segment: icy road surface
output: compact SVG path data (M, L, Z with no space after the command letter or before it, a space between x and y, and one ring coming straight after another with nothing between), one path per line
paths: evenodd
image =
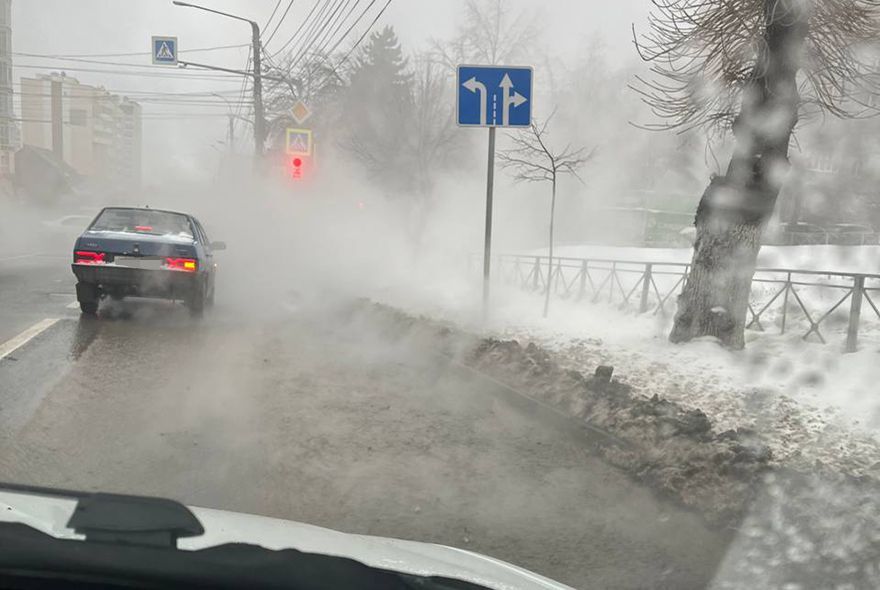
M0 329L10 338L24 317L35 321L54 316L60 319L0 361L0 480L171 497L192 504L291 519L351 532L437 542L486 553L581 588L698 588L706 586L724 553L727 540L705 528L697 518L662 501L591 454L590 442L571 430L510 403L503 392L437 362L432 352L386 341L380 326L361 321L353 332L334 309L282 309L259 320L222 304L201 322L193 321L180 305L133 300L107 307L98 320L83 319L70 307L72 288L65 259L25 259L0 264L0 282L15 276L19 287L1 295L16 313L0 313Z

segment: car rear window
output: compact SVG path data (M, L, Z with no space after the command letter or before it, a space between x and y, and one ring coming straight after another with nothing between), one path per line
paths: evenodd
M185 215L169 212L141 209L105 209L89 229L93 231L102 231L125 232L145 234L182 236L191 238L195 235L188 219Z

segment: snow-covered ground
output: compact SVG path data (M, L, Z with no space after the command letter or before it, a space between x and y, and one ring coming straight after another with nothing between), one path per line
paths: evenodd
M800 270L810 270L855 273L880 274L880 246L845 246L816 245L812 246L763 246L758 259L758 266L764 268L788 268ZM591 245L557 246L554 250L554 256L581 258L635 261L646 262L669 262L690 263L692 252L691 248L662 248L620 247ZM537 255L547 255L547 248L526 253Z
M783 335L766 332L748 331L746 350L731 352L708 340L673 346L666 338L672 317L637 313L606 304L553 299L549 319L541 318L542 296L499 285L494 286L491 321L484 325L480 319L480 285L465 281L435 285L426 277L418 291L387 289L376 298L411 312L451 321L476 332L538 344L553 352L558 363L589 374L601 363L615 366L615 376L646 396L657 395L707 413L718 431L734 428L750 428L760 433L773 450L776 460L789 466L810 467L817 461L842 467L849 473L880 473L880 393L875 386L880 380L880 322L860 335L860 352L844 355L838 327L826 345L803 341L799 329ZM822 246L766 248L762 255L762 266L866 272L880 271L880 247L845 248ZM562 255L623 260L668 261L689 259L690 251L587 247L561 247Z

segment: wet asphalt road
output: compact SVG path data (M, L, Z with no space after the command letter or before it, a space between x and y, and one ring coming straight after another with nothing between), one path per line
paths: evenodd
M593 456L584 439L507 401L503 393L437 363L430 352L388 340L368 322L346 323L333 307L282 305L251 314L218 295L218 306L202 320L192 320L180 305L136 299L104 306L98 319L81 318L73 308L73 283L66 256L35 255L0 261L0 345L45 317L60 320L0 361L0 479L22 483L165 496L191 504L292 519L346 531L443 543L493 555L580 588L701 588L709 582L725 550L725 540L694 517L660 500Z

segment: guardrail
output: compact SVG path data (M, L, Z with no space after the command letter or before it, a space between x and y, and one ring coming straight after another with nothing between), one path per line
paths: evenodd
M845 332L845 352L857 351L860 330L864 331L870 321L880 330L880 310L875 302L880 288L880 274L868 274L774 268L758 268L753 279L748 312L747 329L765 331L774 324L782 335L795 328L806 331L801 335L804 340L814 337L824 344L827 335L834 331ZM686 263L554 257L552 272L548 267L548 256L498 255L493 257L493 279L544 294L549 287L555 296L577 300L604 301L632 308L640 313L668 314L674 311L677 297L688 275L690 264ZM873 314L866 317L861 314L866 301ZM848 311L843 307L849 301Z

